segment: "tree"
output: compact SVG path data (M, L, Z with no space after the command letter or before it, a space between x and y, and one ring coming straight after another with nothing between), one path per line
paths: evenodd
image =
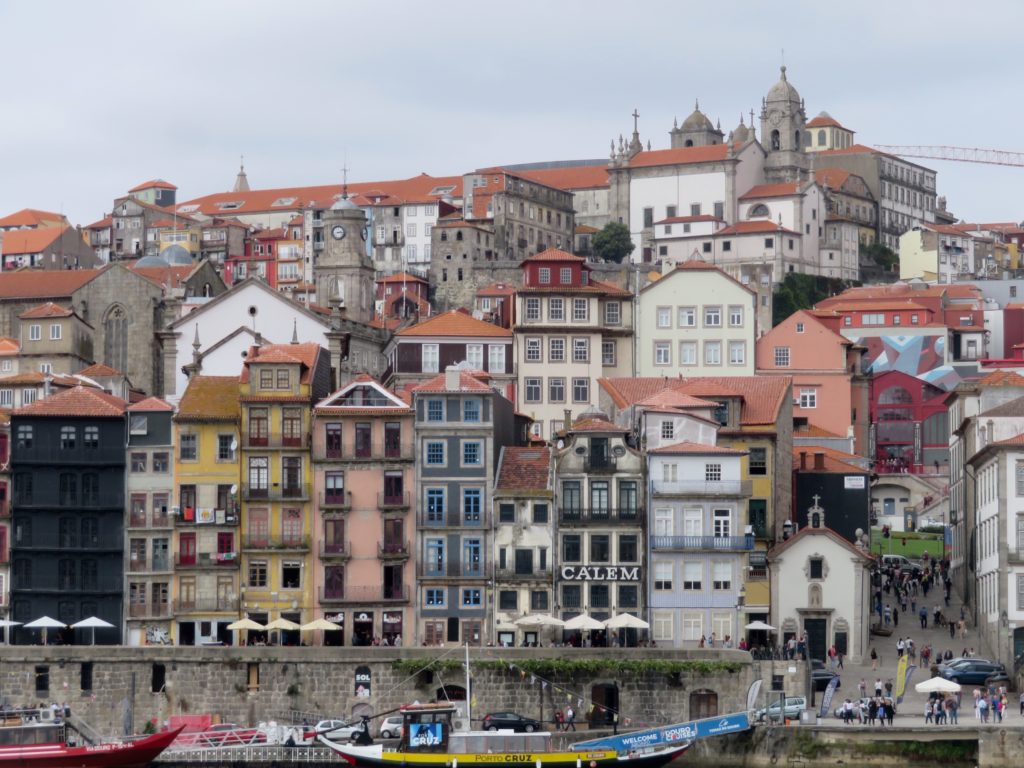
M798 310L811 308L818 302L833 295L840 293L850 285L839 279L820 277L797 273L787 273L783 281L776 291L773 300L773 326L778 324Z
M870 258L880 267L887 271L891 271L899 262L898 256L893 250L880 243L876 242L866 246L861 245L860 252Z
M603 261L620 263L633 252L635 245L632 240L627 226L617 222L610 222L593 237L592 244L595 255Z

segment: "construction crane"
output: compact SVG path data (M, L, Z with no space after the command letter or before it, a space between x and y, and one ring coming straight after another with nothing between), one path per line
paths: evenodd
M945 146L907 145L873 145L880 151L902 157L911 157L994 165L1017 167L1024 167L1024 153L999 150Z

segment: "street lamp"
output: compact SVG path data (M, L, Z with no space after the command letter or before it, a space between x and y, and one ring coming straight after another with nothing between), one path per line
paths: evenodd
M745 584L741 583L737 594L736 615L736 628L734 644L737 648L739 644L740 631L742 627L740 620L740 615L745 605L746 594L745 589Z

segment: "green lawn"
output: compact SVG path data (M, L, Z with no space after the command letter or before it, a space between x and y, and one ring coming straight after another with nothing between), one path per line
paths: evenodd
M871 533L871 554L896 554L903 555L913 560L919 559L926 550L934 557L943 558L944 550L943 538L941 534L936 534L913 532L892 532L891 537L887 539L883 538L881 528L872 528Z

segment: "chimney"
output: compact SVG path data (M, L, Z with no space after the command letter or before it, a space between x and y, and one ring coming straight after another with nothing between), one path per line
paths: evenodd
M48 373L43 380L43 398L49 398L52 393L52 387L53 377Z
M565 408L563 412L564 414L564 422L563 429L567 432L571 429L572 423L571 408Z
M800 471L806 470L806 461L807 453L804 451L800 451Z
M822 452L814 452L814 470L825 470L825 454Z
M456 391L460 389L460 370L454 366L448 366L445 371L445 386L448 391Z

